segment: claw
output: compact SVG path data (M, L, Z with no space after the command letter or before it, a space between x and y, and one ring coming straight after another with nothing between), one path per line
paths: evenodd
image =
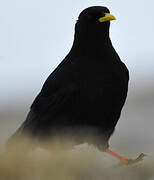
M109 149L107 149L106 152L119 159L120 161L120 165L124 164L127 165L135 164L136 163L143 160L144 157L146 156L148 156L142 153L135 159L129 159L123 156L122 156L119 154Z
M142 161L145 156L148 156L142 153L135 159L128 159L128 160L124 162L123 160L119 162L124 163L128 164L126 165L134 164L140 161Z

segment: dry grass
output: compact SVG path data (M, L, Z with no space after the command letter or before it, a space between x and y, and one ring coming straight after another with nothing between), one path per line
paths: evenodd
M150 180L154 179L154 157L148 157L143 161L137 164L130 166L115 167L114 165L119 162L113 158L109 157L106 153L102 153L95 148L86 144L75 147L71 149L67 149L65 144L60 144L55 141L47 144L48 150L41 148L33 149L33 147L33 143L29 144L25 143L25 145L19 148L18 144L14 144L13 148L10 147L9 150L1 152L0 157L0 180L114 180ZM32 149L31 151L28 149Z

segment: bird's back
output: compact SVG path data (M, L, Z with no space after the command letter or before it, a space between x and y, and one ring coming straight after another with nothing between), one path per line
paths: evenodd
M120 60L118 56L114 56L118 59L113 60L108 54L108 60L102 57L98 57L94 59L94 57L77 57L79 58L68 56L65 58L63 62L49 77L46 81L41 91L36 98L33 103L30 111L28 115L26 120L18 131L19 134L25 133L29 133L35 137L46 137L52 135L60 130L62 133L64 129L70 129L77 134L77 129L81 131L86 128L96 128L102 135L107 134L106 138L108 139L113 132L116 124L120 116L121 110L125 101L127 93L128 79L127 69L123 63ZM69 57L69 60L66 59Z

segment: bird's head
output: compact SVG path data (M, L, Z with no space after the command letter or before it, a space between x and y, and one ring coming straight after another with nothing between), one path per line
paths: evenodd
M78 21L88 25L89 24L90 24L94 26L99 25L97 26L102 25L100 26L107 24L112 20L116 20L116 18L112 15L110 13L109 9L105 7L101 6L95 6L87 8L80 13Z
M81 49L79 50L81 53L81 50L85 52L85 51L89 51L91 49L97 49L101 47L103 43L109 39L109 31L110 21L112 20L116 20L116 18L112 15L110 13L109 9L105 7L101 6L95 6L84 9L82 12L81 12L78 18L75 28L75 39L74 43L75 47L77 47Z

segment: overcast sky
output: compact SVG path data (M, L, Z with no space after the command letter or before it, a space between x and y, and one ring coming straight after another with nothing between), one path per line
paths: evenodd
M111 38L114 46L123 61L129 67L131 78L133 83L142 82L142 81L146 84L154 82L154 20L154 12L153 10L154 4L153 0L131 0L127 1L117 0L102 0L81 0L76 1L68 0L63 1L59 0L54 1L48 0L1 0L0 3L0 99L1 99L0 103L6 104L10 99L8 98L16 98L31 95L36 95L39 91L43 83L52 70L53 70L66 55L70 49L72 44L74 31L74 25L80 12L85 8L93 5L106 6L110 9L111 12L118 20L111 23Z

